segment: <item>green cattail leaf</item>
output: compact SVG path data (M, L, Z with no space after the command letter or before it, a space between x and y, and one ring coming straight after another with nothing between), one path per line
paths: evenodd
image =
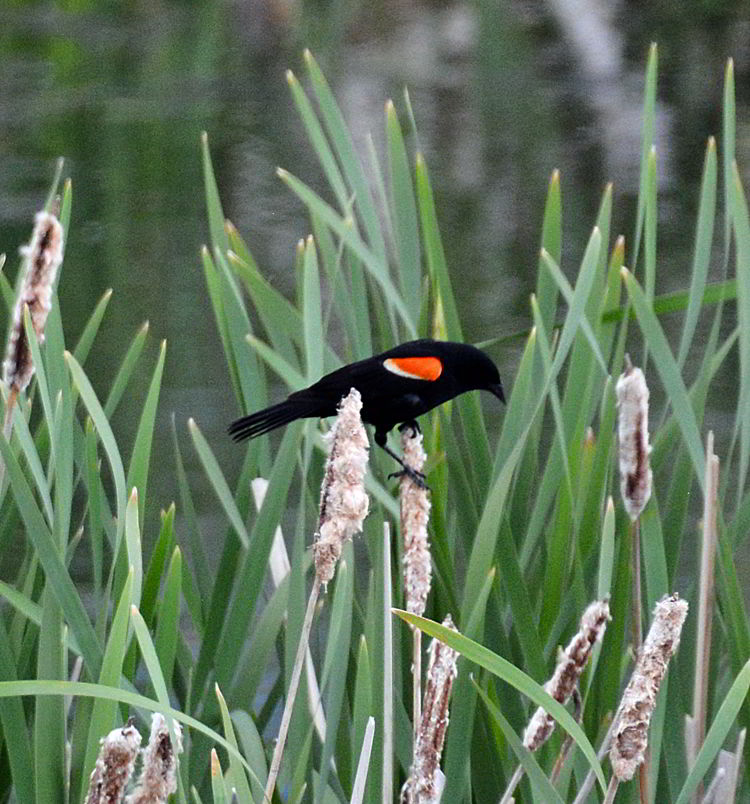
M304 57L314 94L318 102L322 118L330 139L331 145L354 197L356 206L362 220L372 250L379 262L386 266L386 250L379 219L370 191L369 184L355 149L354 143L337 103L323 74L309 50L305 50Z
M729 262L731 243L732 219L733 168L736 158L736 110L734 68L734 59L728 58L725 70L722 113L723 163L724 209L724 261L727 266Z
M131 342L115 377L104 405L104 411L107 417L111 417L118 406L123 394L129 383L144 347L150 324L146 320L139 328Z
M562 203L559 170L555 169L550 177L544 211L541 241L541 250L537 273L537 285L536 292L542 317L546 331L551 332L556 318L558 287L551 279L553 279L547 271L543 270L544 259L541 255L546 252L556 265L560 265L562 249Z
M632 264L635 271L637 263L644 223L646 207L648 172L648 162L653 143L657 80L658 56L658 51L656 43L652 43L649 50L648 61L646 71L643 116L640 175L635 234L633 244L633 251Z
M305 342L305 361L308 385L318 380L323 374L323 345L325 337L322 314L320 282L316 246L311 236L306 243L304 260L303 299L303 315Z
M230 246L225 229L225 217L222 209L221 202L211 160L207 134L204 130L201 135L201 149L206 203L212 246L224 254Z
M607 503L602 529L602 535L599 556L599 564L597 588L597 599L602 600L610 596L612 592L612 580L614 560L615 514L613 500L609 497Z
M32 747L22 701L18 698L0 699L0 720L15 794L18 801L35 802L35 765L33 760ZM16 660L4 622L0 618L0 682L13 682L17 681ZM7 598L6 591L12 587L0 591ZM39 616L41 622L41 610Z
M63 562L61 555L20 467L5 438L0 436L0 450L13 493L14 499L24 523L28 536L36 551L45 573L46 581L62 608L66 621L76 637L89 672L93 675L98 675L101 665L102 655L101 648L80 597Z
M138 510L138 494L137 489L133 488L126 507L125 520L125 539L128 563L133 575L131 602L136 606L140 605L143 573L142 566L142 549Z
M417 321L419 317L422 281L421 256L418 221L413 182L407 153L402 131L395 108L391 100L386 105L386 133L388 149L388 170L390 191L389 204L401 292L409 307L412 320Z
M153 624L153 617L156 605L156 601L160 591L161 579L168 556L173 555L175 537L174 532L175 504L173 502L166 512L162 511L160 532L152 551L148 567L144 579L141 597L140 610L144 619L151 628Z
M13 431L18 441L42 503L48 524L52 528L54 520L52 501L50 495L49 484L32 436L29 430L28 421L18 405L15 405L12 415L13 419Z
M131 567L124 584L118 605L114 614L98 680L101 685L111 687L119 687L128 641L128 631L135 573ZM98 755L100 739L104 737L116 726L117 701L102 698L95 700L90 720L84 763L81 779L83 784L87 785Z
M574 293L567 279L564 275L559 267L547 252L543 251L539 260L549 272L553 278L557 287L562 294L567 304L571 303ZM596 360L605 376L608 374L607 366L601 351L598 339L592 328L585 314L580 321L581 330L584 334Z
M208 443L195 422L191 417L188 421L188 428L195 448L204 470L227 517L242 545L246 550L249 546L249 537L242 517L220 467Z
M704 468L705 456L694 413L678 367L662 329L641 288L631 273L623 267L622 275L637 317L641 329L649 345L658 372L662 381L692 460L699 484L703 489L704 483Z
M201 256L205 279L217 326L222 343L223 349L235 394L244 410L244 404L235 355L232 346L224 303L222 288L219 272L208 248L204 246L201 251Z
M289 588L289 579L287 575L267 602L254 625L252 635L242 654L228 698L233 701L246 701L253 700L262 681L279 637L286 616Z
M731 207L736 249L737 305L737 314L740 334L739 339L740 371L739 383L740 391L735 423L735 434L739 432L740 446L739 475L736 481L739 489L744 489L750 460L750 220L747 203L738 168L735 162L733 166L733 192L731 198Z
M180 624L179 618L180 610L180 592L182 584L182 558L180 548L175 546L167 573L163 597L159 609L154 644L164 678L168 683L172 678L174 670Z
M65 725L64 702L58 698L37 699L34 715L34 760L36 795L38 804L64 804L65 754ZM36 677L40 679L60 679L64 670L63 633L64 626L61 608L49 586L42 593L42 618L39 635L39 647L37 656Z
M124 470L119 451L106 414L102 408L89 380L76 360L70 353L66 352L65 356L75 386L96 428L108 459L114 480L116 495L117 529L117 541L114 555L118 554L120 541L124 526L126 499L126 484Z
M337 235L356 258L360 260L380 287L384 296L385 301L397 311L408 334L412 337L416 335L415 324L411 320L407 307L392 282L388 273L388 267L384 260L379 259L362 240L353 225L351 218L343 218L306 185L286 171L279 169L278 174L281 178L309 209L310 213L318 216Z
M215 749L211 750L211 787L213 798L213 804L228 804L228 796L220 762ZM193 788L194 796L198 801L197 792Z
M349 204L349 194L334 155L322 126L307 96L292 71L288 70L286 74L287 82L308 138L314 149L324 173L333 191L342 212L346 210Z
M309 383L305 377L282 357L279 353L275 351L262 341L252 335L248 335L246 339L250 345L267 364L287 385L292 392L306 387Z
M494 704L485 691L473 678L473 684L491 716L500 727L508 743L526 772L535 794L539 800L553 804L563 804L563 800L557 792L536 760L533 753L526 749L509 722L505 718L499 708Z
M274 349L287 361L298 368L299 362L293 343L302 346L304 342L303 319L296 307L274 289L261 274L251 257L247 259L237 255L233 250L227 254L227 261L244 285ZM230 237L233 247L237 246L236 238L240 237L231 230Z
M351 752L354 756L363 744L368 719L372 711L372 683L369 652L364 632L360 637L356 657L356 672L352 697L352 707Z
M234 755L230 754L229 759L229 767L227 771L227 781L229 789L236 790L239 801L252 801L249 783L242 766L236 759ZM221 714L222 723L225 736L228 742L238 749L238 745L227 704L217 684L215 692ZM253 772L251 779L255 784L260 785L260 781Z
M80 364L84 365L94 341L97 335L103 318L106 312L110 300L112 296L112 289L108 289L97 304L85 326L73 351L74 355Z
M166 353L166 341L162 341L158 357L142 412L137 430L126 481L128 488L136 487L139 491L139 512L141 521L144 521L149 468L153 437Z
M97 435L91 418L87 416L85 425L84 448L84 458L85 464L83 473L88 497L88 506L87 510L89 526L88 530L91 552L95 600L100 600L103 580L104 530L102 511L102 490L99 470L100 468L97 449Z
M177 479L180 496L180 506L183 522L187 530L189 551L196 568L208 566L204 543L190 487L185 470L176 430L174 414L171 419L171 427L177 473ZM209 600L211 592L210 581L205 572L197 572L195 578L200 594L193 600L187 596L186 600L195 624L202 623L203 619L201 599Z
M702 177L700 199L696 226L695 241L688 306L685 317L678 355L678 367L683 368L692 341L702 305L710 261L715 219L717 187L717 165L716 144L714 138L710 137L707 144Z

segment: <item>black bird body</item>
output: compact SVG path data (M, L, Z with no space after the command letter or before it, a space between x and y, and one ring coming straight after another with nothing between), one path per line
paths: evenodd
M360 393L363 405L361 413L363 421L375 427L375 442L401 462L386 446L387 433L395 426L402 423L415 424L416 417L469 390L488 390L504 402L502 386L497 368L489 357L473 346L458 343L421 339L402 344L378 355L344 366L326 375L308 388L292 393L285 401L239 419L230 425L229 432L236 441L255 437L301 418L321 418L335 415L340 401L354 386Z

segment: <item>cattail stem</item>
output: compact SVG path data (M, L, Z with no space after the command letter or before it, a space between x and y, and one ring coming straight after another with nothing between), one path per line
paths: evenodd
M572 804L584 804L587 800L595 781L595 775L594 770L590 768ZM607 732L597 753L597 758L600 762L604 757L610 748L612 736L617 723L615 718L611 722Z
M619 785L619 781L616 776L613 775L610 780L606 794L603 804L613 804L617 791Z
M708 682L713 620L715 555L717 536L717 502L719 479L719 459L714 453L714 431L709 431L706 444L705 488L698 602L698 618L696 632L695 670L693 696L693 715L686 718L685 738L688 768L694 764L705 737L707 710ZM693 796L694 803L703 799L702 782Z
M632 620L631 624L634 654L637 659L642 643L642 590L640 536L640 517L631 522L632 552L632 593L631 597L632 613Z
M524 774L524 770L523 766L519 764L516 768L513 775L510 780L503 795L498 804L508 804L512 801L515 790L522 779Z
M573 739L570 734L566 734L564 741L550 775L550 782L555 786L569 752L573 744ZM580 723L582 712L583 702L577 687L573 692L572 696L575 709L574 718L578 724Z
M270 803L272 798L280 768L294 704L296 697L309 639L314 613L321 587L321 581L320 576L316 574L308 602L297 651L278 736L269 770L269 773L264 795L264 800Z

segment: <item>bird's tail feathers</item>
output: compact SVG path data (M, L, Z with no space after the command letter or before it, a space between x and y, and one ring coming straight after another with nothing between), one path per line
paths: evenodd
M241 441L262 435L298 419L312 417L319 415L317 411L318 405L312 401L288 399L282 402L236 420L228 427L228 432L235 441Z

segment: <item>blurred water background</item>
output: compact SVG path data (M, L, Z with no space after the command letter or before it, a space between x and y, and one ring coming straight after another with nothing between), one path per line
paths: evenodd
M16 247L28 239L33 214L45 198L57 156L64 155L74 191L73 218L59 293L68 340L72 345L98 299L110 286L115 292L87 371L103 395L131 338L144 320L150 320L149 352L155 361L159 340L168 340L167 364L153 451L146 542L154 538L158 511L177 496L169 418L174 415L201 512L211 520L216 508L186 435L185 420L194 416L233 483L242 454L225 436L226 424L237 414L200 268L199 248L207 239L199 149L200 131L207 130L225 210L247 241L263 271L278 288L291 289L295 245L309 230L303 210L274 174L279 164L320 189L323 180L287 92L285 69L302 73L302 48L311 47L331 83L363 155L368 133L382 146L385 102L390 97L403 110L403 87L408 86L436 194L439 219L468 339L478 341L528 328L545 189L553 168L561 169L565 228L563 268L573 274L607 182L614 181L614 231L632 238L638 177L644 63L651 40L660 44L657 140L659 164L659 292L688 286L699 181L707 136L720 134L722 84L726 57L735 58L738 109L737 146L740 168L750 167L750 10L747 3L715 0L649 3L630 0L477 0L473 2L386 0L131 0L67 0L57 3L4 0L0 5L0 251L9 252L8 273L17 270ZM113 421L120 444L130 444L148 379L145 372ZM719 429L717 453L728 446L727 423L735 412L723 409L721 393L713 393L707 423ZM520 342L492 351L512 378ZM737 355L732 355L718 383L731 383ZM205 533L224 534L219 518Z

